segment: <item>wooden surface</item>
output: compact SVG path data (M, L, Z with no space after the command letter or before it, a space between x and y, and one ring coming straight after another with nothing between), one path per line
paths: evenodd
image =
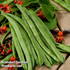
M63 32L65 31L69 31L70 33L70 12L64 11L60 11L55 13L56 15L56 16L59 26Z
M59 69L60 70L70 70L70 57L68 57L68 58L65 62Z
M9 70L6 68L0 68L0 70Z

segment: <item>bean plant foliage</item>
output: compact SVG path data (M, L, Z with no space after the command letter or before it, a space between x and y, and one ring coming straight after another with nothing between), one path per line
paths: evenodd
M61 52L68 53L70 53L70 46L68 46L61 44L61 41L64 40L62 36L63 34L60 30L57 36L53 36L51 32L49 31L55 28L57 24L56 17L54 13L54 12L59 10L59 8L58 8L54 5L48 0L0 0L0 27L1 25L0 29L0 33L4 34L3 35L0 42L0 57L1 61L0 62L0 66L2 66L1 60L2 61L15 61L16 63L16 60L22 62L20 63L10 64L13 65L22 65L21 68L17 67L13 68L15 67L8 67L8 70L10 69L11 70L34 70L36 65L40 67L41 66L44 64L45 65L49 68L51 69L51 66L54 65L58 64L59 63L64 63L65 59L65 58ZM8 34L11 34L12 36L9 40L5 40L5 39ZM26 63L21 63L24 62ZM58 36L60 37L57 37Z

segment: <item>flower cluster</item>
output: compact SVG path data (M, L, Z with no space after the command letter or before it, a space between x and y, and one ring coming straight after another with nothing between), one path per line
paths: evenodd
M7 28L4 24L4 27L0 27L0 31L2 35L3 34L7 31Z
M8 54L12 52L12 49L8 49L7 51L7 55Z
M18 1L15 0L14 3L17 3L21 5L23 4L23 1L16 0Z
M13 64L8 65L11 67L8 67L8 70L14 70L14 68Z
M53 35L56 41L56 42L61 43L64 41L63 34L60 30L57 35Z
M2 50L1 55L4 55L5 51L5 49L3 49L3 52Z
M12 56L11 59L11 61L15 61L16 59L17 58Z
M3 43L1 48L0 46L0 51L1 55L4 55L5 53L5 49L6 47Z
M0 9L4 11L5 13L9 13L12 12L11 9L11 4L10 7L7 3L4 8L3 4L0 4Z
M8 70L14 70L13 64L11 64L11 67L8 67ZM16 61L16 57L13 57L12 55L11 60L12 62Z
M43 19L46 18L41 10L38 10L37 12L37 16Z
M3 43L0 47L0 51L1 55L7 55L11 53L12 51L11 47L11 43L10 43L6 45L4 44ZM8 47L9 47L9 48L8 49Z

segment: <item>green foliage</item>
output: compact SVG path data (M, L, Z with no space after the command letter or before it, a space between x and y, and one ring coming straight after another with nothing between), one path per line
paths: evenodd
M69 11L70 11L70 1L66 0L62 1L64 0L54 0L54 1L63 7Z
M50 5L50 1L48 0L37 0L39 3L43 4Z
M7 0L0 0L0 4L1 3L3 2Z
M42 10L46 18L49 22L45 22L47 26L51 30L54 29L56 26L57 25L57 22L56 22L56 17L54 17L54 8L57 8L49 2L49 0L45 0L44 2L43 0L39 0L40 4L41 4ZM54 8L53 8L54 7Z
M31 4L32 3L36 3L38 1L34 0L23 0L24 4L23 2L23 6L27 6Z
M3 42L6 36L9 34L10 30L8 30L2 37L0 41L1 43L2 45L3 43Z
M1 61L9 61L11 59L12 55L13 54L10 54L4 58L0 61L0 67L2 65ZM3 64L5 64L4 62Z
M13 10L12 14L8 13L3 13L5 12L1 11L1 16L0 18L3 18L1 19L0 20L1 23L3 19L7 20L6 23L9 24L10 29L11 29L12 39L12 45L13 55L12 54L7 56L7 57L2 60L6 61L4 60L10 60L11 56L13 56L15 57L16 55L17 54L20 61L25 61L29 62L26 64L22 64L24 70L34 70L35 62L38 66L42 66L44 63L47 67L51 68L51 65L54 65L58 63L56 62L61 62L63 63L65 59L63 55L59 52L61 51L61 52L63 51L69 53L70 53L70 47L62 45L58 43L57 44L53 36L49 30L53 29L54 28L55 28L57 23L56 18L54 14L54 11L55 9L58 10L57 7L56 7L52 4L51 4L49 0L24 0L23 6L26 6L25 7L22 7L21 5L16 4L17 8L16 7L15 9L15 4L11 4L14 8L11 10ZM33 3L39 3L40 7L42 10L48 21L47 22L43 22L39 17L38 18L35 12L31 10L28 10L25 8L27 5L28 6ZM5 0L7 1L3 2L4 5L8 3L11 3L15 0ZM4 39L10 31L10 30L7 33L6 32L2 38L1 43L2 44ZM64 1L68 2L66 0ZM0 64L1 66L1 62ZM14 14L16 15L13 15Z
M1 3L5 6L7 4L9 4L15 0L7 0Z
M54 10L51 6L44 4L42 4L42 10L44 14L47 19L47 20L51 22L54 16Z
M51 30L55 28L57 24L56 17L53 17L55 18L51 21L53 22L48 22L44 21L45 25L47 26L49 30Z

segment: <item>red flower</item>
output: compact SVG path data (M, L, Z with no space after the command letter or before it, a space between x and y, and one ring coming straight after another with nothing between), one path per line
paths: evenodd
M5 50L4 49L1 53L3 56L5 51Z
M57 36L53 35L55 39L55 37Z
M43 19L46 18L41 10L38 10L37 12L37 16Z
M13 64L8 65L12 67L8 67L8 70L14 70Z
M4 34L3 30L3 26L2 28L1 26L0 31L3 35Z
M56 42L61 43L64 41L64 37L63 39L62 34L59 35L61 36L55 35L53 35L56 41Z
M3 48L0 48L0 54L2 49Z
M2 55L4 55L4 52L1 52Z
M0 45L3 47L4 47L4 44Z
M40 13L42 11L39 10L36 12Z
M62 36L63 34L60 30L58 34L60 36Z
M15 0L14 3L17 3L21 5L23 4L23 1L16 0L18 1Z
M4 25L5 26L0 28L0 32L3 34L7 31L7 27Z
M10 8L11 8L11 5L9 6L7 3L5 7L6 8L5 13L7 13L11 12Z
M19 63L15 63L17 65L21 65Z
M57 37L57 41L58 40L61 38Z
M11 12L10 8L11 10L11 4L10 7L7 3L4 8L2 10L6 13L10 13Z
M8 4L6 4L5 7L8 7Z
M2 47L5 49L6 47L7 46Z
M46 18L44 15L42 17L43 19Z
M6 13L7 13L11 12L10 8L12 7L7 4L6 4L4 8L3 4L0 4L0 9L1 9Z
M14 3L17 3L17 1L15 0Z
M64 38L60 36L60 37L55 38L56 42L61 43L62 43L63 40L64 42Z
M20 5L24 4L23 3L23 1L20 1Z
M17 58L12 56L11 59L11 61L15 61L16 59Z
M8 49L7 54L11 53L13 51L10 49Z
M17 0L17 3L20 4L20 2L21 1Z
M0 4L0 9L4 8L3 7L3 4Z
M5 28L3 28L6 33L7 29L6 25L5 24L4 27Z
M8 70L14 70L14 67L8 67Z
M38 12L37 16L40 17L40 14Z
M11 43L8 43L9 47L11 47Z
M64 40L64 38L62 37L60 37L60 40Z

